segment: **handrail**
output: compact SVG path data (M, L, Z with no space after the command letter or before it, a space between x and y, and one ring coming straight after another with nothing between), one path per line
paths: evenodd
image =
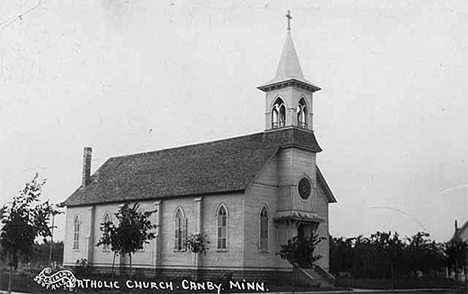
M319 270L318 271L326 276L330 279L334 281L337 279L331 274L327 271L324 270L324 269L317 265L314 265L315 268Z

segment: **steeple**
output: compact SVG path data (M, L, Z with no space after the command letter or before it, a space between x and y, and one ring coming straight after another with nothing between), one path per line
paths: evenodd
M290 82L294 80L300 83L304 86L310 88L313 92L321 90L320 88L314 85L304 77L300 63L295 48L290 32L288 31L281 56L279 64L277 69L276 74L274 79L257 88L265 92L271 86L280 84L284 82Z
M285 80L289 78L293 78L304 79L302 71L293 42L291 36L291 21L292 17L288 9L288 13L285 15L288 21L287 34L286 40L284 44L282 53L281 58L279 63L274 81L278 81Z
M266 93L266 130L291 126L295 126L305 129L312 130L312 97L313 93L321 89L306 79L304 77L297 53L291 35L291 16L289 11L286 15L288 22L287 33L278 67L274 79L257 88Z
M277 69L275 78L269 82L277 82L287 80L293 78L305 81L303 74L295 48L291 36L290 31L288 31L285 43L284 44L282 53L279 64Z

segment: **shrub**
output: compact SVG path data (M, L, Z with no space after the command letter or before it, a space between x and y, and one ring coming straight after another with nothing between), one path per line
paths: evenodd
M314 262L323 257L320 255L313 255L317 245L325 238L323 237L319 237L315 233L309 237L301 238L297 236L289 239L287 244L281 245L281 249L279 254L282 259L287 259L291 264L296 264L300 267L304 268L311 267L314 263Z
M206 250L207 252L208 248L207 244L211 243L207 240L207 234L204 235L197 233L193 234L191 234L187 239L187 247L190 252L198 254L202 254L206 255Z

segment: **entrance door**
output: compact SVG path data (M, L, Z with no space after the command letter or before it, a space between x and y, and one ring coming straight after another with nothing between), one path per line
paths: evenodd
M315 233L317 228L317 224L315 223L309 223L305 224L300 224L298 228L298 237L301 238L309 238Z
M302 223L300 226L299 224L298 231L298 238L300 239L304 239L305 236L306 238L305 233L305 227Z

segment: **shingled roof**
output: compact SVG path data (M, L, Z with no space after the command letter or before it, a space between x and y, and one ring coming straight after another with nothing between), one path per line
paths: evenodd
M292 127L283 129L199 144L151 152L111 158L106 161L91 177L90 182L85 188L80 187L62 204L66 206L74 206L95 204L194 195L202 195L244 191L279 148L295 147L315 152L322 151L317 142L313 132Z

